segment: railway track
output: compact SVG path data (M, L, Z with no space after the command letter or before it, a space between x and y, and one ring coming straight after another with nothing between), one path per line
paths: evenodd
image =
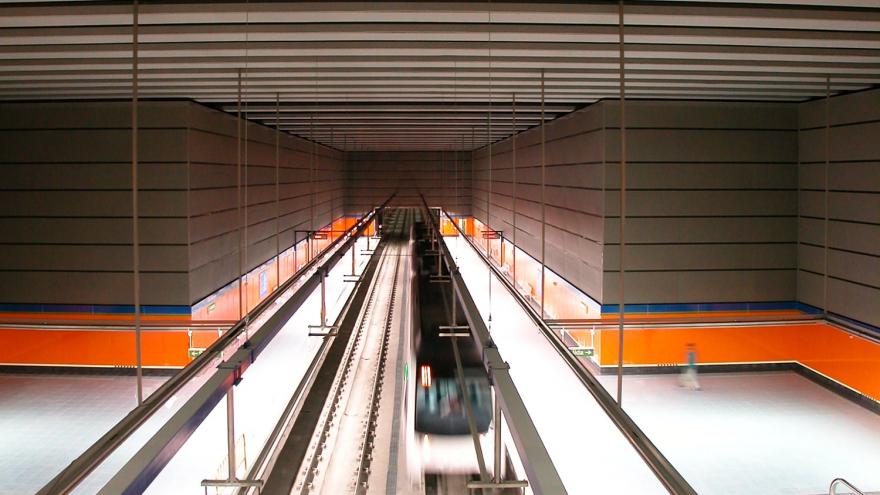
M369 290L369 294L360 312L355 332L349 342L298 475L293 492L301 495L312 494L363 494L368 492L373 455L391 333L400 320L399 309L400 292L397 288L406 286L401 268L409 262L408 241L413 212L409 210L394 210L386 215L378 270Z

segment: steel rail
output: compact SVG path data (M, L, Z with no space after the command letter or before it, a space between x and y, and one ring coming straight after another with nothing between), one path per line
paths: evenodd
M404 261L401 259L404 249L398 246L393 275L386 318L382 327L382 333L380 337L380 347L378 351L378 364L373 379L369 410L366 426L366 432L360 454L356 478L355 495L366 495L372 460L372 449L375 442L377 421L383 389L383 383L387 367L388 349L395 312L395 301L397 294L400 268ZM395 219L395 234L400 228L400 220L398 215ZM410 214L408 209L405 214L408 218ZM407 247L413 247L410 243Z
M426 221L438 240L437 248L448 269L451 284L465 314L471 334L480 350L483 363L488 372L497 397L500 401L517 451L523 462L530 488L537 494L565 495L567 491L544 445L515 385L509 372L509 365L504 361L489 332L452 256L444 242L439 227L439 220L435 220L423 195L420 193Z
M357 349L363 345L368 333L367 325L376 307L377 298L383 289L381 282L390 259L395 259L394 271L391 277L392 286L388 299L380 348L378 349L379 363L373 380L369 416L365 427L368 434L377 408L377 392L381 387L381 379L383 372L383 362L386 355L386 341L389 334L388 330L391 324L400 263L400 248L394 253L386 252L387 246L383 243L376 247L376 272L369 286L367 296L361 308L357 323L346 348L345 355L337 369L337 374L324 407L327 413L314 431L319 433L310 440L317 446L310 456L303 464L308 464L299 494L310 493L324 450L328 448L325 443L330 435L334 416L342 404L343 392L350 385L348 382L356 371L356 362L362 358ZM360 486L361 482L366 480L363 476L368 463L368 448L371 435L365 434L361 447L355 479L355 493L361 493Z
M217 358L230 344L235 343L245 329L245 319L243 318L217 340L204 352L162 385L154 392L45 485L36 495L67 494L92 472L139 427L151 417L164 403ZM393 194L379 207L362 216L355 225L351 227L349 237L342 236L333 241L325 250L322 256L313 258L301 268L269 297L260 303L248 314L255 319L273 306L278 297L301 280L302 276L315 268L323 259L336 253L341 246L347 246L360 236L372 220L378 210L385 207L392 200ZM298 291L302 289L308 284L304 284Z
M384 256L385 245L377 246L375 253L378 253L376 271L369 287L367 296L360 310L359 320L356 325L356 329L350 337L345 350L345 360L337 369L337 375L327 397L332 397L330 410L319 424L321 430L315 450L308 460L309 464L300 494L307 494L309 490L309 484L313 481L315 472L324 443L329 436L331 419L339 403L341 392L348 377L352 370L353 362L352 357L362 338L364 327L373 310L377 292L376 288L381 278L380 276L389 258Z
M503 284L542 332L563 360L568 365L611 420L635 449L658 479L669 492L676 495L693 495L697 493L640 428L596 379L596 378L585 369L553 330L540 317L527 301L521 297L515 287L459 227L454 221L453 224L461 237L466 240L496 277Z
M266 482L268 474L272 471L278 459L280 448L289 436L290 429L303 407L304 399L311 389L326 358L335 337L331 337L323 340L321 346L311 362L305 375L295 390L279 419L254 462L248 474L248 479ZM334 326L339 328L348 313L352 308L360 286L364 283L373 283L375 276L369 279L363 278L359 279L342 309L334 322ZM370 258L365 265L361 276L365 278L378 263L380 256ZM241 488L237 495L244 495L254 488Z

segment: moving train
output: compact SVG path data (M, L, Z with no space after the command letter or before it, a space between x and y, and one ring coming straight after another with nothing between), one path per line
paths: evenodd
M471 337L457 337L456 341L462 362L465 389L463 393L458 381L451 337L438 335L450 332L439 327L451 325L451 284L432 281L437 272L438 256L426 253L431 247L430 236L424 223L417 225L417 235L420 241L417 247L416 267L418 275L415 308L415 328L412 342L414 355L415 373L411 391L415 397L414 429L422 444L422 468L427 473L434 472L466 474L475 472L476 458L464 399L470 400L477 432L484 439L492 424L492 396L487 375L481 361L479 351ZM459 303L455 322L459 325L466 321Z

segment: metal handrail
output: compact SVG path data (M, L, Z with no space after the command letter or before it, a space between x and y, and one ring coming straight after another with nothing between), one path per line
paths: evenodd
M344 252L350 245L353 249L357 238L368 228L370 221L380 209L376 209L351 229L351 234L340 244L333 243L324 251L319 263L314 263L311 270L306 271L307 278L299 285L290 298L245 342L227 359L218 365L213 373L160 428L144 445L104 486L98 493L102 495L118 494L131 495L142 493L150 484L202 421L227 392L241 379L245 372L310 295L312 290L318 287L326 274L344 256ZM379 208L384 208L390 199Z
M41 323L23 323L19 324L13 323L0 323L0 330L35 330L58 331L105 331L109 332L132 331L136 328L132 325L108 324L80 324L72 323L68 324L60 323L47 324ZM233 326L239 321L216 320L218 321L205 321L188 323L184 322L168 322L161 324L142 325L140 330L144 332L185 331L213 331L219 329L223 330Z
M353 234L349 237L341 236L330 243L321 255L315 257L303 266L271 295L260 303L249 313L219 338L201 354L162 385L141 404L135 408L43 487L36 495L67 494L90 474L135 431L192 379L200 374L228 346L236 341L244 332L249 321L257 318L269 308L273 306L278 297L297 282L300 277L314 268L329 253L335 250L339 245L349 243L359 235L374 217L377 210L374 209L361 217L349 230ZM378 208L384 208L393 198L393 194Z
M829 487L829 495L837 495L836 488L837 485L843 485L857 495L864 495L866 494L855 487L853 485L843 478L835 478L831 483Z
M677 470L592 374L587 371L530 304L521 297L515 287L461 229L453 220L452 222L460 236L468 242L489 268L531 318L565 362L575 374L608 416L638 453L658 479L671 494L680 495L696 495L697 493Z

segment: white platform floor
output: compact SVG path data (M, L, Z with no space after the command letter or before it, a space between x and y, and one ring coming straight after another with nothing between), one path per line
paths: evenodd
M0 374L0 494L18 495L34 493L71 462L136 405L135 377L32 374ZM166 377L144 377L145 394L149 395L165 381Z
M701 391L693 391L679 388L676 375L652 375L624 376L623 403L626 410L667 457L701 495L776 494L808 495L828 493L828 485L833 478L844 477L866 492L880 491L880 416L831 392L794 372L704 374L700 376ZM616 375L599 377L609 391L616 390Z

